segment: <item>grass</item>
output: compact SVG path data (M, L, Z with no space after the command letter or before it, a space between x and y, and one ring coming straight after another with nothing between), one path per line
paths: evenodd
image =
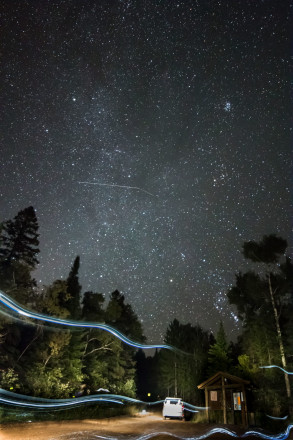
M90 419L98 419L114 417L125 415L132 416L140 410L133 405L117 406L105 403L103 406L95 404L69 409L61 410L59 409L47 411L43 410L26 410L4 406L0 406L0 419L2 424L21 423L49 421L75 420Z

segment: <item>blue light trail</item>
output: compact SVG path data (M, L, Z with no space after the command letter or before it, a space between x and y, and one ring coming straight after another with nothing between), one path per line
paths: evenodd
M222 437L226 439L231 438L243 439L249 436L253 436L265 440L285 440L289 438L290 432L293 427L292 423L291 425L287 427L286 431L280 434L276 435L268 435L258 431L248 431L243 434L239 436L235 432L230 430L226 428L214 428L199 436L187 437L180 437L169 432L155 432L144 435L136 438L135 440L150 440L154 437L161 436L161 435L165 436L172 437L179 440L204 440L213 436L217 434L221 434L226 437ZM115 440L117 439L111 438L107 440Z
M64 409L84 404L101 403L115 403L124 405L126 403L151 406L157 405L163 403L165 400L161 400L152 402L146 402L136 399L120 395L110 394L100 394L67 399L50 399L27 396L15 393L0 388L0 404L12 405L16 407L26 407L45 410L61 408ZM194 406L184 401L184 407L188 406L190 411L203 410L207 408Z
M285 440L289 438L290 432L293 428L293 424L290 424L287 428L285 432L279 434L274 436L275 435L264 434L266 433L255 431L247 431L239 438L244 438L250 436L252 436L260 438L264 440Z
M183 353L178 349L169 345L161 344L144 344L137 342L133 341L117 330L109 325L100 323L84 322L62 319L42 314L37 313L29 310L23 307L2 291L0 289L0 304L4 305L8 310L11 310L19 315L19 316L37 320L39 321L46 322L58 325L67 326L78 328L93 328L102 330L106 331L110 333L119 339L126 344L135 348L148 349L167 349ZM1 310L0 308L0 312L10 316L10 317L15 318L12 314L7 313L7 310Z
M266 414L266 418L267 417L274 420L287 420L288 416L289 415L287 415L283 417L277 417L271 416Z
M279 366L275 365L271 365L267 366L261 366L258 368L266 369L277 368L281 370L285 373L289 375L293 375L293 372L290 372L286 370Z
M156 405L162 403L164 400L153 402L146 402L124 396L109 394L85 396L77 398L65 399L50 399L33 397L17 394L6 390L0 389L0 404L14 407L14 409L19 408L28 408L36 410L53 410L57 411L61 409L66 409L84 404L103 404L112 403L122 405L129 403L140 404L150 406ZM233 431L220 427L214 428L202 435L194 437L186 437L188 438L179 437L168 432L155 432L138 437L136 440L147 440L159 435L166 435L183 440L204 440L216 434L222 434L226 436L226 438L231 437L241 439L251 436L266 440L287 440L293 427L291 423L284 432L275 436L254 430L246 431L243 435L239 436ZM204 410L204 407L197 407L184 402L184 406L189 406L189 410L193 409Z

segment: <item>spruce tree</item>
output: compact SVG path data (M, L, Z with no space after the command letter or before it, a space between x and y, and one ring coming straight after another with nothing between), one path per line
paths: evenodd
M103 304L105 299L103 294L90 291L88 291L83 294L82 307L82 317L84 320L96 322L103 322L105 313L103 309Z
M133 310L130 304L125 303L125 297L117 289L110 295L110 300L107 307L105 319L108 324L112 325L126 335L136 341L143 342L145 341L145 337L143 334L142 326L137 316Z
M67 302L67 307L70 313L70 317L73 319L79 319L81 316L81 307L80 300L81 286L79 283L78 273L80 265L80 258L81 257L77 256L74 261L74 262L67 279L67 292L69 293L70 297Z
M209 346L209 333L198 325L194 326L190 324L182 324L175 318L169 325L166 332L165 341L168 344L178 348L180 352L168 350L161 350L158 354L156 362L157 366L158 382L158 392L163 396L171 395L180 397L189 402L196 402L200 397L200 393L197 389L197 385L204 380L207 362L207 354Z
M84 376L82 372L83 366L82 358L84 350L84 337L85 331L78 329L71 329L71 341L65 349L64 357L63 361L64 365L65 377L71 385L74 394L79 390L82 384ZM74 320L79 320L81 317L81 312L80 295L82 287L79 282L78 273L80 265L80 258L78 255L75 259L66 282L67 282L67 291L69 295L69 298L66 306L70 314L70 318Z
M2 226L0 241L0 258L3 263L10 265L13 261L17 261L21 263L24 263L33 269L38 263L37 254L39 253L38 244L39 246L38 233L38 223L34 208L31 206L19 212L14 218L14 220L7 220Z
M106 323L109 324L119 330L130 338L136 341L144 342L145 338L140 321L130 305L125 303L125 297L116 289L111 295L106 311L105 316ZM113 379L117 384L116 389L130 396L134 396L135 392L135 359L134 361L135 350L131 347L124 344L123 343L121 352L116 357L116 364L110 365L111 372Z
M34 299L34 288L36 284L35 280L32 278L31 273L38 262L37 258L39 241L38 238L38 224L35 212L32 206L31 206L17 213L13 220L9 220L1 224L0 243L0 288L11 295L15 299L22 304L26 304ZM22 361L24 356L32 346L34 340L38 337L38 333L34 328L10 321L2 316L1 330L2 340L2 349L0 355L0 369L10 371L11 374L21 377L28 364L24 365Z
M208 352L208 376L212 376L219 371L226 372L230 369L230 363L228 355L228 347L225 330L221 320L219 327L216 338L216 342L211 346Z

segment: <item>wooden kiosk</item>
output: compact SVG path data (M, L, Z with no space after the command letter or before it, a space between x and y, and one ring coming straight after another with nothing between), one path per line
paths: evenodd
M235 412L239 414L241 413L241 424L247 428L248 425L247 403L245 386L249 384L250 382L233 375L220 371L199 385L198 384L198 389L204 389L205 393L205 404L208 421L210 421L210 411L223 411L223 423L227 424L229 418L229 423L235 424L236 415Z

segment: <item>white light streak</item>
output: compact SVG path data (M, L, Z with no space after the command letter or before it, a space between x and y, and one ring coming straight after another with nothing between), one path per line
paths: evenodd
M152 196L153 197L157 197L157 196L142 188L134 186L123 185L113 184L102 183L94 182L79 181L78 183L80 184L93 185L111 187L115 187L127 189L133 189L144 192L145 193Z

